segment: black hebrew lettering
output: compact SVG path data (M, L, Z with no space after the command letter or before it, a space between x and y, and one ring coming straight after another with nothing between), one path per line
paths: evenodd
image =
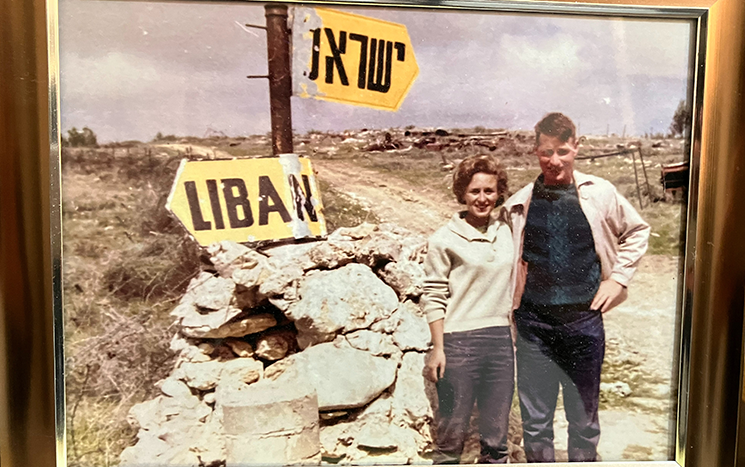
M241 228L250 227L254 221L248 197L248 193L243 179L237 178L232 178L228 179L222 179L223 187L223 194L225 199L228 216L231 228ZM243 218L239 218L237 210L238 206L242 208L243 214ZM238 195L235 194L234 189L237 189Z
M372 91L377 91L383 93L389 92L391 81L392 57L393 43L389 41L373 39L370 42L370 53L367 88Z
M341 55L346 53L346 47L347 31L340 31L338 47L332 30L329 28L324 28L332 55L326 57L326 69L325 82L329 84L333 84L334 68L336 68L338 73L341 84L345 86L349 85L348 80Z
M316 212L311 199L312 194L311 194L309 177L306 175L301 175L305 189L305 193L294 175L289 175L288 180L292 189L293 195L293 200L297 215L297 217L302 221L306 221L302 210L304 208L312 222L317 222L318 220Z
M320 46L321 31L320 28L311 30L313 33L312 50L312 54L311 69L308 78L314 81L318 78L319 72Z
M395 42L395 47L397 51L397 61L401 62L405 61L405 44L399 42Z
M199 200L196 188L196 185L194 181L188 181L184 183L188 203L195 232L196 231L211 230L211 223L204 220L199 204Z
M354 33L349 33L349 40L359 42L360 46L360 55L357 85L359 89L367 89L387 94L391 86L393 51L395 47L397 61L404 62L406 57L406 44L399 42L387 41L383 39L371 39L366 35ZM349 82L342 58L342 55L346 53L347 43L347 31L339 31L338 46L333 31L329 28L324 28L332 56L325 56L325 82L330 84L334 83L334 69L336 69L341 85L348 86ZM308 76L312 80L316 81L320 72L320 52L321 32L320 28L311 30L313 33L311 69Z
M220 204L217 187L217 181L209 178L206 182L210 199L211 207L215 224L215 228L219 230L224 229L225 227Z
M287 223L291 221L291 217L284 204L268 176L259 176L259 195L260 199L259 204L259 225L268 225L268 217L271 212L277 212L281 217L283 222ZM269 203L271 199L272 204Z
M351 33L348 38L352 41L356 41L360 42L360 58L358 70L358 89L365 89L366 87L367 56L368 50L368 36L354 33Z

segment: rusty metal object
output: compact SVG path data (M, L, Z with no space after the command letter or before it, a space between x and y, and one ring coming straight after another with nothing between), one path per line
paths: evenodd
M270 95L272 142L273 155L293 153L291 106L292 82L290 60L290 31L288 27L288 7L285 5L267 4L265 10L267 37L268 68Z

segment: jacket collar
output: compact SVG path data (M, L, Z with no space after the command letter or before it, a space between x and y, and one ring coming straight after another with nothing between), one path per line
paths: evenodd
M487 240L491 242L495 241L500 212L497 210L493 210L490 216L487 228L486 233L482 233L477 229L469 224L464 218L465 212L463 211L455 213L447 225L451 231L469 241L480 240Z
M505 212L509 213L516 210L521 211L530 201L534 185L533 181L510 197L504 205L499 216L504 216ZM580 187L594 183L592 178L593 177L575 170L573 173L574 182L579 192L580 191Z

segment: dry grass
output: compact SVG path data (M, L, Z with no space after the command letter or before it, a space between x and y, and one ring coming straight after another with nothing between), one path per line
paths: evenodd
M169 190L177 165L177 158L166 154L155 156L143 147L128 151L90 150L66 151L63 157L64 303L65 311L68 465L118 465L118 456L124 448L132 443L135 433L126 421L126 414L132 405L152 397L156 382L165 377L172 367L172 354L168 348L173 331L168 313L198 269L198 251L162 207L163 195Z

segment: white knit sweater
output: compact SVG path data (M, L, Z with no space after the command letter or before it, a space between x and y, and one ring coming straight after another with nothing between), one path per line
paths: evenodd
M442 227L430 237L427 256L424 263L425 277L422 301L423 309L430 323L444 318L444 333L472 330L495 326L508 326L511 304L510 287L513 251L512 235L509 226L492 216L485 234L480 232L462 218L463 213L456 213L446 226Z

